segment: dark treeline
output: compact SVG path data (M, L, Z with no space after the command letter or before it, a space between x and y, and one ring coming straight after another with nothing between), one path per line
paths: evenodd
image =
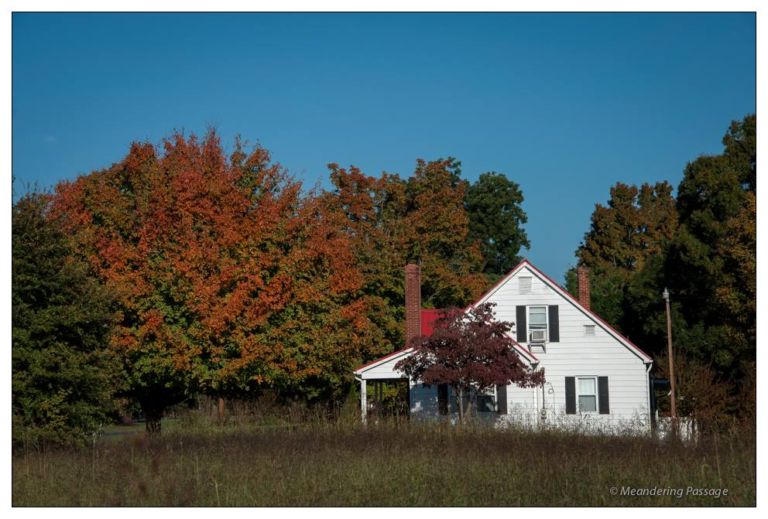
M521 248L529 247L521 186L499 173L487 172L471 183L461 178L460 163L452 158L418 162L407 179L395 174L368 175L356 168L328 165L332 189L307 191L260 147L249 149L239 141L228 157L214 131L201 139L175 134L160 144L134 143L126 157L111 167L58 185L52 194L28 193L13 206L13 404L15 441L71 441L85 438L99 424L138 405L154 431L166 409L200 395L253 398L267 391L285 401L327 404L342 401L353 386L353 367L403 346L404 310L403 264L412 259L421 262L424 306L432 307L465 306L517 263ZM755 118L751 117L730 127L723 156L699 158L689 165L675 201L670 185L614 187L609 207L596 207L592 229L577 253L580 263L592 268L594 309L644 347L658 354L663 344L663 314L659 294L664 285L672 291L677 346L695 379L727 388L724 409L731 413L753 412L753 401L736 400L754 381L755 263Z
M664 288L669 287L680 406L683 413L709 419L731 414L752 418L755 410L756 346L756 117L752 115L732 123L723 139L724 150L720 155L700 157L687 165L675 198L671 184L665 182L637 186L618 183L611 188L608 206L596 205L590 228L576 253L580 265L591 268L593 309L635 342L656 356L657 373L666 378L668 364L665 307L661 295ZM567 275L567 286L572 292L576 287L576 272L573 268Z

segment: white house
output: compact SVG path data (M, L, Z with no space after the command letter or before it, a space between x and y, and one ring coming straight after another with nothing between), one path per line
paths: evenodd
M584 269L579 269L579 296L578 300L528 261L524 260L473 305L494 302L497 319L512 322L516 349L522 360L535 369L544 369L546 381L542 387L522 388L515 385L501 386L478 398L478 409L486 418L533 427L548 425L617 431L647 431L651 424L651 396L648 378L653 359L590 310L588 272ZM416 380L407 380L410 415L413 419L455 414L457 409L453 392L442 386L427 386ZM420 273L418 265L407 265L406 270L406 338L430 334L435 312L420 309ZM361 405L364 421L368 413L367 382L400 380L406 382L407 376L395 369L395 364L413 351L405 348L358 368L354 373L361 386Z

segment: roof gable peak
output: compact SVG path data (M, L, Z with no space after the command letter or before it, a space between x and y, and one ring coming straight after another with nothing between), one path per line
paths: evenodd
M557 294L565 301L573 305L617 340L622 343L639 357L646 363L652 362L652 358L632 342L617 331L592 310L585 307L571 294L564 288L530 262L527 258L523 258L508 274L503 277L474 303L468 306L467 309L485 302L503 286L516 276L525 267L534 275Z

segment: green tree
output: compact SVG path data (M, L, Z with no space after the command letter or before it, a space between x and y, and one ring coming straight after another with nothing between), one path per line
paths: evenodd
M579 263L592 268L592 296L594 309L631 338L652 353L662 354L666 343L665 309L660 294L666 286L670 291L675 350L685 357L689 366L704 366L719 383L728 385L728 411L744 416L754 416L756 318L756 120L753 114L740 121L733 121L723 139L724 153L711 156L701 156L687 165L677 191L677 199L673 201L668 184L636 188L618 183L612 190L608 208L598 205L592 217L592 225L577 253ZM567 274L568 290L576 291L575 271Z
M674 296L680 303L684 318L689 327L698 327L706 330L706 339L685 345L689 353L703 362L712 362L715 369L728 380L737 381L744 377L754 364L756 327L755 299L756 255L756 212L755 201L756 179L756 120L753 114L738 122L733 122L723 139L724 151L721 155L703 156L688 164L678 190L677 206L680 220L680 231L670 247L666 265L666 280Z
M88 271L87 267L72 256L65 234L49 216L49 197L37 192L23 197L13 206L12 217L12 372L13 442L34 441L62 443L81 442L107 420L113 408L112 395L117 388L117 366L107 347L113 319L112 297Z
M510 180L502 173L488 172L480 175L477 181L467 188L465 196L465 205L469 219L469 239L479 241L485 261L483 271L489 278L492 283L513 268L520 260L519 254L521 247L530 248L530 243L522 225L527 222L527 216L522 208L523 194L518 184Z

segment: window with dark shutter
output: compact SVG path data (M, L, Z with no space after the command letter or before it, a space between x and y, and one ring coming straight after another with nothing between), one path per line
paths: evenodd
M448 415L448 384L438 384L438 410L440 415Z
M497 385L497 409L499 414L508 414L507 407L507 385Z
M609 398L608 377L604 376L600 376L598 379L598 394L599 414L609 414Z
M576 405L575 382L575 377L565 377L565 382L566 414L576 414Z
M578 410L581 413L594 413L598 411L598 406L597 401L598 397L597 392L597 381L595 376L588 376L586 377L577 377L576 380L577 400Z
M559 309L558 305L552 305L548 307L549 319L549 342L559 342Z
M526 336L527 332L526 313L526 306L522 305L516 306L516 328L517 342L521 343L528 342Z

